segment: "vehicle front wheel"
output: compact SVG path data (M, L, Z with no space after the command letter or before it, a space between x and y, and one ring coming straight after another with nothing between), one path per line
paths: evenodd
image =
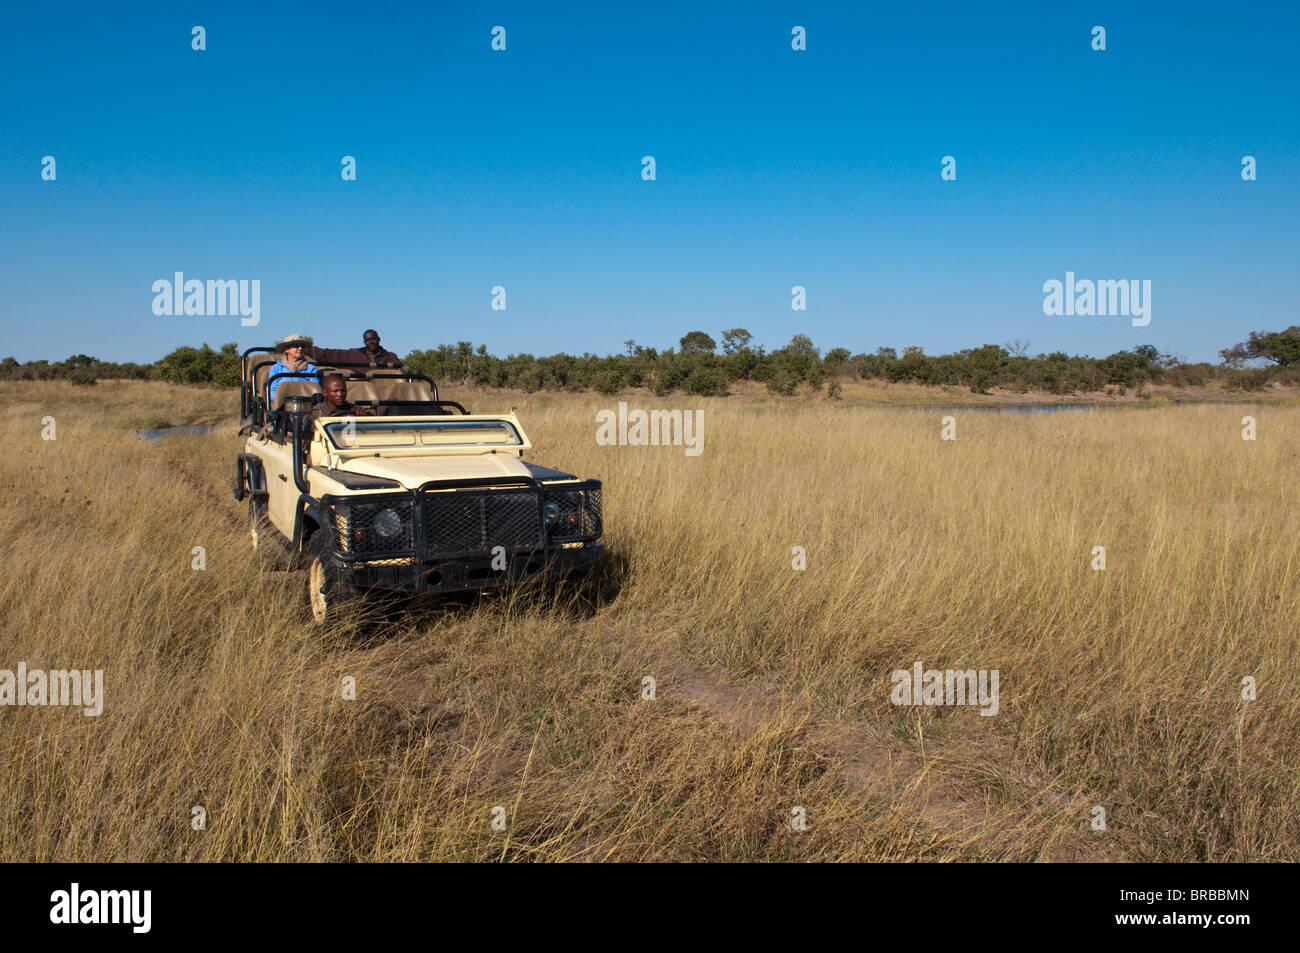
M336 562L326 551L322 532L318 531L310 540L306 551L308 599L313 621L318 626L332 625L339 622L355 605L358 595L355 588L343 582L340 577L340 569Z

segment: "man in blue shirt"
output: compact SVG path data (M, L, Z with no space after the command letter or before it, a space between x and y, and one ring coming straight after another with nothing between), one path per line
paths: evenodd
M282 378L278 381L271 380L276 374L307 374L316 372L316 366L304 357L304 348L311 347L313 343L311 338L302 334L290 334L277 344L277 348L281 351L283 356L271 367L268 377L271 381L268 393L268 403L273 404L277 387L286 380L308 380L308 377L290 378Z

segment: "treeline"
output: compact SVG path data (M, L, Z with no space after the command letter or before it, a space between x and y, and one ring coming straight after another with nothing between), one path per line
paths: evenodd
M237 386L241 380L240 353L235 343L227 343L215 351L205 343L199 348L186 346L176 349L158 361L151 364L105 362L84 354L75 355L59 363L43 360L21 363L9 356L0 361L0 380L67 380L75 384L90 386L101 380L158 380L186 384L214 384L220 386Z
M1022 342L981 347L942 355L926 355L921 347L879 348L873 353L853 354L843 347L821 352L806 335L795 335L787 346L771 351L752 346L752 334L740 328L723 331L721 346L705 332L694 331L681 338L679 348L660 351L627 341L625 354L608 356L561 354L545 357L523 354L500 358L466 341L408 354L407 364L437 380L522 389L594 390L611 395L631 387L645 387L659 395L677 391L700 395L722 395L734 381L757 381L776 394L790 395L802 386L838 397L844 379L964 386L979 394L996 387L1022 393L1033 391L1060 394L1139 390L1149 384L1170 384L1177 387L1203 386L1214 382L1233 389L1259 390L1273 380L1300 384L1300 325L1274 334L1251 334L1251 341L1222 351L1223 364L1187 363L1146 344L1102 358L1071 356L1057 352L1029 357ZM1242 367L1250 360L1266 360L1268 367Z
M680 339L678 347L661 351L626 341L625 353L607 356L558 354L540 357L524 354L497 357L467 341L408 353L405 365L438 381L525 390L592 390L612 395L629 388L645 387L657 395L679 392L696 395L724 395L735 381L757 381L776 394L791 395L802 387L837 397L845 380L854 379L968 387L975 394L993 389L1061 394L1140 391L1149 384L1169 384L1178 387L1216 385L1232 389L1258 390L1273 382L1300 384L1300 325L1277 332L1253 332L1248 340L1221 351L1222 364L1188 363L1146 344L1101 358L1052 353L1029 356L1024 343L991 344L950 354L926 355L920 347L878 348L875 352L853 354L843 347L821 352L806 335L796 334L786 346L772 351L753 345L752 335L742 327L722 331L720 344L704 331L692 331ZM55 363L38 361L22 364L9 357L0 362L0 379L23 380L65 379L86 386L105 379L151 379L186 384L238 385L241 359L236 344L228 343L215 350L208 346L178 348L153 364L103 362L83 354Z

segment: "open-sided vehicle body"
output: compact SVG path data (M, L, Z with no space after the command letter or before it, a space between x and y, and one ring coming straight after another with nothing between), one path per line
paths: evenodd
M313 618L324 623L359 590L433 594L491 589L543 573L561 573L594 561L602 553L601 483L523 460L531 445L514 411L504 415L469 414L459 403L439 400L435 382L406 370L353 367L336 369L347 379L349 399L364 406L371 414L340 417L311 415L320 402L320 380L331 368L302 375L270 375L270 348L245 351L241 404L245 441L237 462L236 498L248 499L255 547L264 545L269 534L307 565Z

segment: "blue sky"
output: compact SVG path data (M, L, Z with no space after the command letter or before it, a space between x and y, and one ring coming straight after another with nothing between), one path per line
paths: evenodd
M745 327L771 349L804 332L823 348L922 345L930 354L1021 338L1037 351L1103 354L1145 343L1201 361L1253 331L1300 324L1300 16L1295 5L1100 4L868 5L796 4L335 4L20 5L7 10L0 55L0 356L59 359L80 351L108 360L153 360L180 344L261 344L298 330L329 346L354 346L371 325L396 352L470 339L495 353L620 352L627 338L663 349L689 331ZM1044 316L1042 283L1071 271L1090 279L1150 279L1152 323L1134 328L1126 317ZM155 316L151 284L179 270L188 278L261 280L261 324L244 328L234 316ZM1258 181L1241 181L1241 156L1257 157ZM357 157L357 181L340 179L341 156ZM807 52L791 51L792 26L807 28ZM807 288L807 311L790 310L792 286ZM193 25L207 28L207 51L190 50ZM490 310L492 286L506 287L507 311ZM942 156L956 156L957 180L940 180ZM1106 52L1090 49L1093 25L1107 28ZM493 26L506 27L507 51L490 50ZM655 156L657 180L641 180L641 156ZM56 157L57 180L41 180L42 156Z

